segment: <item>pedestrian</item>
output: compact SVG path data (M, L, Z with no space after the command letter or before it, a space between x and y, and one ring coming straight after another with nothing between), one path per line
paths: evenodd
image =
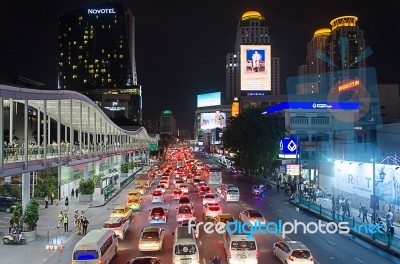
M76 198L78 198L79 190L80 189L77 189L75 190Z
M368 225L369 223L367 217L368 209L364 206L363 205L363 210L362 215L363 213L363 220L362 218L363 224L365 219L367 222Z
M74 188L72 188L71 193L71 198L73 199L75 195L74 190Z
M61 210L58 216L58 223L57 228L59 228L63 226L64 215L62 210Z
M74 223L75 227L78 227L79 217L79 213L77 208L74 213Z
M51 198L50 202L51 200L51 205L53 205L54 197L54 193L51 193L51 195L50 200Z
M45 208L48 208L48 196L46 195L44 199L45 203Z
M362 213L362 207L363 207L361 203L359 203L359 213L358 217L360 218Z
M64 224L64 232L68 232L69 231L68 228L68 218L67 214L64 214L63 222Z
M82 222L83 229L82 232L83 235L86 235L89 222L85 216L84 219Z
M12 234L12 231L14 227L14 222L12 218L9 220L9 223L8 228L9 226L8 234Z
M67 196L65 199L65 210L68 210L69 208L69 199Z

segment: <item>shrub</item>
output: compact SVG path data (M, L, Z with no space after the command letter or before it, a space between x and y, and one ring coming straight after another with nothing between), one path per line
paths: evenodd
M121 173L128 173L129 169L128 163L125 163L121 165Z
M38 220L39 220L39 204L38 202L34 200L30 200L30 201L26 207L23 216L23 221L26 225L26 231L32 231L36 229Z
M82 179L80 181L79 187L80 193L86 195L93 194L94 192L95 185L93 180L91 179L86 179L88 180Z

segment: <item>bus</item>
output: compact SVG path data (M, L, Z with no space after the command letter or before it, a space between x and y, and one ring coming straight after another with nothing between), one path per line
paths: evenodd
M216 184L217 185L221 185L222 183L222 171L220 167L216 165L205 164L203 170L203 177L207 183L207 184L212 185Z

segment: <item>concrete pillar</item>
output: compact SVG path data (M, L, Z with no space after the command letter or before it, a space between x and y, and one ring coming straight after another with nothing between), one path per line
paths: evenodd
M58 163L62 162L61 161L61 100L58 100L58 112L57 129L57 141L58 149L57 153L58 157Z
M14 127L13 123L14 111L14 104L13 99L9 99L10 108L9 119L10 120L9 123L9 142L12 142L13 140L13 135L14 137L13 133Z
M95 173L96 175L100 173L100 161L96 161L95 164Z
M46 166L47 162L47 132L46 134L47 128L47 100L44 100L43 118L43 152L44 166Z
M48 123L47 128L48 135L47 140L47 144L50 146L52 142L51 141L51 118L49 114L47 118Z
M82 121L83 123L82 116L82 102L80 102L80 110L79 114L80 116L79 133L79 153L80 151L79 157L81 160L82 154Z
M4 162L4 151L3 147L4 137L4 133L0 133L1 134L0 137L0 174L3 174ZM4 119L3 112L4 108L3 103L3 99L4 98L0 97L0 131L4 131Z
M37 110L37 140L36 142L38 147L40 147L41 143L41 117L40 106Z
M70 160L72 160L73 155L74 141L74 137L73 120L73 102L71 98L70 100L70 132Z
M84 163L84 179L89 179L89 174L88 163Z
M22 174L22 209L24 213L26 207L30 200L30 173L28 172Z
M28 100L24 100L24 160L23 165L24 163L24 169L28 169Z
M94 140L93 138L94 146L94 152L97 152L97 122L96 118L97 118L96 112L94 112Z
M58 188L58 199L60 202L61 198L61 175L62 175L61 172L61 166L59 166L57 167L58 171L58 186L57 184Z

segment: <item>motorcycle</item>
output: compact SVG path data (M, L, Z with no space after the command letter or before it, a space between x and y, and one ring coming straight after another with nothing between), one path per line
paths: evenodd
M294 193L292 193L289 198L289 202L291 200L295 200L296 198L296 194Z
M14 244L19 244L24 245L26 242L26 238L21 234L6 234L3 238L3 242L5 245Z
M214 257L209 259L211 260L210 264L222 264L221 260L222 259L217 256L219 255L214 255Z
M252 189L252 194L256 196L261 196L264 192L266 189L267 188L263 185L259 185L261 186L253 186Z

